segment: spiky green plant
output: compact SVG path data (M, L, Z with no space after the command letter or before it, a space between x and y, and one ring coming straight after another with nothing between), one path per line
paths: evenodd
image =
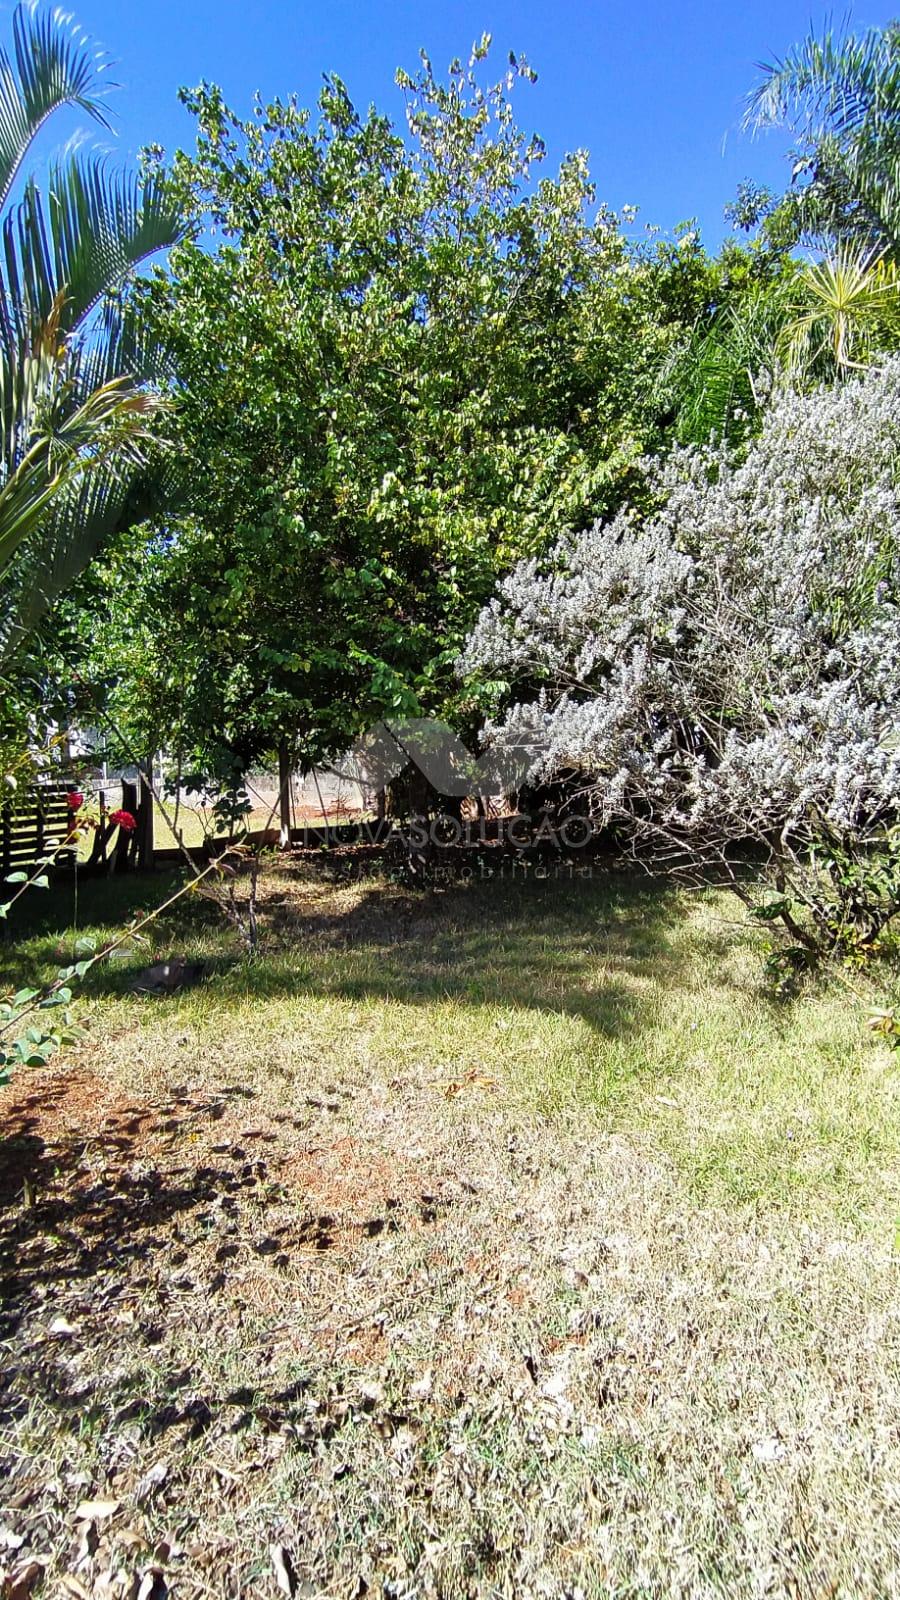
M146 382L157 353L145 347L121 290L131 272L147 256L174 243L183 232L177 208L160 179L114 172L96 152L70 155L51 167L45 192L22 172L34 139L47 120L62 106L77 107L105 128L104 64L68 18L20 4L13 13L11 51L0 50L0 555L0 656L6 653L66 585L82 570L123 510L135 472L142 467L159 396Z
M894 263L858 244L841 241L830 256L806 266L797 281L798 295L792 318L784 328L778 344L793 377L820 374L842 376L870 365L877 353L896 348L900 337L900 277Z

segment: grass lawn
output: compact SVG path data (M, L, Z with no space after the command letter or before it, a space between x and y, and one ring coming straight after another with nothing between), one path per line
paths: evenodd
M900 1310L895 1239L900 1201L900 1058L865 1031L865 1006L840 984L776 1005L762 987L759 951L724 895L688 895L613 874L589 883L489 881L433 892L325 879L290 861L264 875L265 955L245 965L210 909L192 898L90 983L84 1037L62 1065L19 1075L1 1092L0 1241L4 1286L0 1443L0 1557L11 1571L39 1562L47 1595L132 1596L150 1568L175 1596L577 1597L888 1597L900 1592ZM69 955L71 906L65 890L31 903L18 948L0 946L7 979L51 970ZM162 878L81 885L79 927L103 933L166 892ZM129 992L136 969L175 952L207 960L207 977L196 989L160 1000Z

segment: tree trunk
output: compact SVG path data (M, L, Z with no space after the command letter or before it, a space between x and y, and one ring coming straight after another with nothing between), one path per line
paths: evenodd
M289 748L283 741L279 747L279 805L280 827L279 845L283 849L290 849L291 840L292 813L291 794L292 763Z
M131 866L130 858L133 841L126 830L120 828L116 842L113 869L115 873L127 872ZM138 790L137 785L127 780L122 781L122 808L138 818Z

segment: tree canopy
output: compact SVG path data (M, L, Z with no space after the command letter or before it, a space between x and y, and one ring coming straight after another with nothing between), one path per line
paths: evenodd
M184 460L182 513L158 529L145 552L121 552L107 589L132 631L124 662L130 673L140 636L141 736L147 745L172 739L206 769L246 765L286 741L308 764L347 745L362 726L388 711L426 711L454 704L453 660L467 628L500 572L562 531L617 507L645 450L659 447L676 421L670 358L696 328L771 272L762 252L734 247L713 263L689 227L673 242L627 240L633 216L618 218L596 200L584 152L570 155L555 176L542 175L543 147L513 116L513 90L534 74L514 57L501 78L486 83L487 38L441 82L424 56L417 76L398 74L408 110L405 137L376 109L359 115L339 79L326 80L316 116L292 102L257 103L247 120L228 110L218 89L204 85L183 97L197 120L197 151L175 157L170 176L194 227L144 300L150 326L174 351L178 374L170 433ZM106 661L121 647L106 633Z

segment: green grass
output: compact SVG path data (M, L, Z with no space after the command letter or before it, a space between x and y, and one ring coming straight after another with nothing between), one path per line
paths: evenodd
M362 1050L376 1073L410 1062L435 1073L492 1075L534 1112L566 1122L589 1114L610 1129L645 1136L677 1163L701 1198L745 1204L828 1205L851 1217L884 1216L899 1199L894 1185L900 1147L900 1057L866 1032L866 996L881 998L892 979L881 972L853 991L839 981L812 985L794 1001L773 1000L765 985L759 939L723 893L680 894L645 880L610 876L588 882L484 883L417 895L378 885L329 890L302 883L300 898L267 911L266 954L251 966L238 962L233 936L208 907L187 904L150 930L151 947L139 946L88 984L96 1030L148 1032L144 1002L124 996L135 969L169 951L207 957L214 975L201 989L164 1003L152 1019L153 1048L165 1050L166 1035L191 1022L222 1059L249 1051L278 1057L299 1030L317 1054ZM119 880L81 886L78 925L102 940L114 932L127 908L165 897L165 880ZM17 959L31 976L47 975L62 952L73 906L63 890L48 904L28 908L36 931L23 938ZM296 876L271 869L266 894L296 893Z
M0 1095L1 1458L10 1483L9 1531L45 1562L47 1594L72 1570L76 1506L88 1497L118 1505L76 1567L86 1592L106 1593L104 1573L122 1572L115 1600L155 1561L179 1600L242 1592L278 1600L269 1547L287 1548L303 1594L405 1596L434 1600L638 1600L879 1600L900 1592L898 1259L894 1244L900 1182L899 1058L865 1029L866 998L881 999L894 981L886 967L852 992L835 981L778 1004L765 991L759 942L721 893L685 895L643 879L482 883L425 893L386 883L327 882L295 863L273 863L263 881L263 955L245 963L217 911L192 896L84 986L84 1039L56 1069L21 1074ZM49 974L71 949L72 896L35 894L0 960L9 982ZM167 895L176 878L86 883L79 892L78 927L102 938ZM158 1000L129 991L140 966L174 953L205 958L209 975L195 990ZM166 1481L148 1496L141 1484L162 1461Z

